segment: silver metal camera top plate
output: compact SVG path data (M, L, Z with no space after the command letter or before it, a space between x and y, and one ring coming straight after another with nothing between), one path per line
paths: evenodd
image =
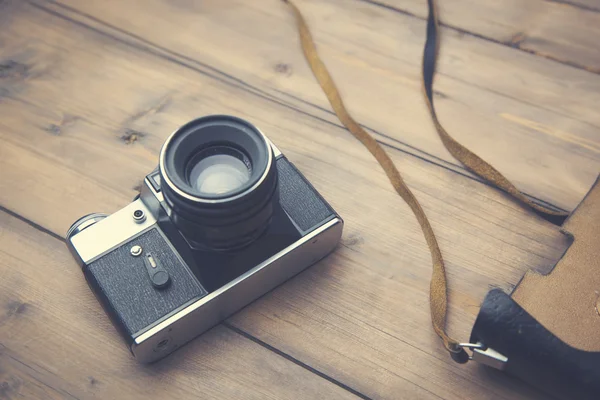
M156 224L156 220L151 212L142 201L138 199L122 209L81 231L73 236L69 239L73 248L77 253L84 264L88 264L108 252L151 228ZM136 222L133 217L133 213L137 210L140 210L147 216L143 222Z

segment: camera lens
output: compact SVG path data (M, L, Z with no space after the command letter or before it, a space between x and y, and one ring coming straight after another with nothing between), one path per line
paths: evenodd
M246 246L260 236L268 226L273 213L274 204L278 201L277 174L273 152L267 139L258 129L248 122L231 116L210 116L197 119L181 127L168 138L161 151L159 168L164 198L171 210L170 219L192 245L218 250L231 250Z
M248 182L251 176L252 168L249 158L241 152L231 147L215 146L207 149L199 153L189 164L189 182L195 189L202 193L212 195L218 195L227 193L239 188Z

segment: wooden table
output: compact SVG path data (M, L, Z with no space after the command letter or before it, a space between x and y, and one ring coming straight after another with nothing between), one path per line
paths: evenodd
M418 224L407 205L396 195L375 160L337 121L303 58L291 10L279 0L120 0L89 1L71 0L0 0L0 399L130 399L238 398L541 399L544 395L493 370L470 363L460 367L451 361L431 328L428 301L431 258ZM177 127L195 117L216 113L232 114L254 122L277 144L346 220L345 234L335 253L257 301L159 363L143 367L132 358L86 284L62 238L77 217L94 211L113 212L131 202L144 175L155 167L161 143ZM440 6L443 39L436 88L437 111L449 132L504 173L528 195L570 211L579 203L600 170L600 2L596 0L444 0ZM350 111L385 147L428 214L447 262L450 288L449 331L466 341L482 298L492 286L510 291L526 270L549 271L568 245L560 230L470 174L445 151L432 126L421 94L420 65L425 29L425 0L296 0L309 23L322 56L337 81Z

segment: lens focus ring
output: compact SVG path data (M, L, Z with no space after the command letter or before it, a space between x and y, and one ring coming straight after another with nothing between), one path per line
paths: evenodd
M195 120L178 129L166 142L161 151L159 166L165 200L172 210L171 219L188 240L196 244L216 250L227 250L242 247L252 242L266 229L272 217L274 202L278 201L277 193L277 174L272 150L268 141L257 128L243 120L228 116L211 116Z

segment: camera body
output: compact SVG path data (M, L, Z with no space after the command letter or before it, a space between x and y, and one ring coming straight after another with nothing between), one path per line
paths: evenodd
M134 355L141 362L153 362L163 357L325 256L335 248L341 236L343 221L305 178L258 129L245 121L229 116L211 116L192 121L175 132L162 148L160 166L145 177L140 194L132 203L112 215L92 214L77 220L67 233L67 245L82 269L86 280ZM216 152L234 154L222 146L230 146L245 151L243 139L250 134L264 142L268 162L259 170L257 183L250 180L240 194L230 191L215 199L208 195L198 196L199 203L192 206L200 210L190 217L174 199L172 191L185 187L174 183L168 169L169 145L189 133L197 145L193 153L210 151L206 159ZM269 179L270 173L275 182L259 196L260 202L251 199ZM233 175L224 175L217 169L213 181L220 185ZM198 137L207 136L208 131L215 133L217 139L198 145ZM200 164L196 156L186 155L181 163ZM259 165L250 149L247 165ZM188 151L193 147L186 141L178 144ZM217 164L210 161L208 171ZM183 173L182 178L195 176ZM234 136L223 140L227 133ZM226 168L219 164L215 168Z

